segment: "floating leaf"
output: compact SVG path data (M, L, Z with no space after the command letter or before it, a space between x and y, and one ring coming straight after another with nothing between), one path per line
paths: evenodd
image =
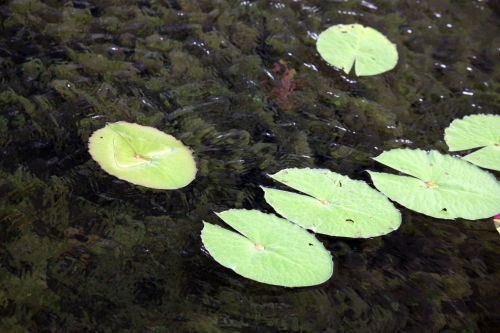
M365 238L383 235L395 230L400 226L401 218L400 213L386 197L362 181L353 180L348 177L323 169L299 169L294 168L282 170L270 177L308 195L305 195L263 187L266 201L281 215L289 220L315 232L333 236L360 238Z
M455 119L445 131L445 140L451 152L483 147L474 152L463 157L465 160L484 168L500 171L500 116L496 115L491 115L480 114L467 116L462 119Z
M318 51L324 60L348 73L349 73L354 65L356 75L361 76L376 75L391 70L396 66L398 59L398 53L395 44L391 43L385 36L376 30L370 27L365 27L359 24L354 24L346 25L340 24L331 27L324 31L320 34L316 45Z
M410 175L404 176L369 171L376 188L393 200L410 209L434 217L448 219L462 218L474 220L492 216L500 210L500 185L493 175L461 159L433 151L428 152L420 150L400 149L396 149L381 153L375 160L399 171Z
M304 229L288 221L271 214L267 214L254 210L244 210L232 209L216 214L239 233L234 232L215 225L204 222L201 238L205 247L215 260L224 266L247 278L264 283L290 287L297 287L321 284L330 278L333 272L333 263L331 255L315 237Z
M95 161L108 173L131 183L155 189L175 189L183 187L190 183L194 178L196 173L196 165L190 150L177 139L154 128L126 122L118 122L109 124L93 133L89 140L89 152Z

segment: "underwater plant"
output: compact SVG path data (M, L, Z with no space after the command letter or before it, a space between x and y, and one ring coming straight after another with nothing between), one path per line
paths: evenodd
M372 28L357 24L341 24L332 26L320 34L316 44L317 49L322 58L330 64L342 70L348 74L354 66L356 76L367 76L381 74L394 68L398 61L398 54L396 46L386 38L383 34Z
M493 175L461 159L442 154L437 151L429 151L405 149L394 149L385 152L374 158L378 162L397 170L408 175L398 175L369 171L375 187L391 199L412 210L433 217L447 219L463 218L473 220L491 217L500 211L500 184Z
M459 151L478 148L482 148L463 157L467 161L484 168L500 171L500 116L491 114L477 114L464 117L461 119L457 119L452 122L449 127L445 129L445 139L450 151Z
M188 185L195 177L197 168L191 150L174 137L151 127L121 121L108 124L104 127L94 132L89 139L89 152L93 159L107 172L116 177L134 184L156 189L177 189Z
M291 93L295 90L295 82L294 78L296 74L295 69L288 67L284 61L280 61L275 63L270 71L276 76L277 82L271 91L271 95L275 97L277 101L278 105L286 111L290 111L293 107L293 103L289 98Z
M297 225L272 214L268 214L255 210L233 209L216 214L237 232L231 231L216 225L205 222L201 235L202 241L206 249L215 260L222 265L247 278L260 282L275 285L290 287L302 287L320 284L328 280L333 275L333 263L331 255L315 237L304 229Z
M401 223L401 214L385 196L371 187L363 181L353 180L346 176L324 169L314 169L306 168L302 169L292 168L283 170L269 176L275 180L303 193L303 194L263 187L265 194L265 200L281 215L292 222L318 233L332 236L358 238L368 238L383 235L398 229Z

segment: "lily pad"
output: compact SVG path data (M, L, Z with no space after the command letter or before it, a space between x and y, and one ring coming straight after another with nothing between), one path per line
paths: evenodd
M266 214L256 210L246 210L232 209L216 214L224 221L232 227L236 232L205 222L201 235L202 240L205 247L213 258L222 265L247 278L260 282L275 285L290 287L300 287L321 284L330 278L333 272L333 263L331 255L315 237L304 229L286 220L271 214Z
M348 177L323 169L311 169L307 168L301 169L292 168L282 170L270 177L286 185L307 195L263 187L265 194L265 200L281 215L289 220L315 232L332 236L359 238L368 238L383 235L398 229L401 222L400 213L386 197L362 181L353 180Z
M379 74L390 70L394 68L398 61L398 54L396 46L386 38L383 34L372 28L363 26L359 24L348 24L350 25L339 24L331 27L321 33L317 41L317 50L324 60L338 68L342 69L345 73L349 73L354 65L356 75L361 76L366 76Z
M196 166L191 151L178 140L171 136L154 128L126 122L109 123L103 128L94 132L89 139L89 152L95 161L108 173L131 183L155 189L176 189L186 186L195 178Z
M404 176L370 171L369 172L376 188L393 200L410 209L433 217L447 219L463 218L472 220L491 217L500 210L500 185L494 176L463 160L434 151L427 152L421 150L395 149L380 154L375 160L408 175Z
M489 114L468 115L462 119L454 120L445 131L445 140L451 152L478 148L482 148L470 154L466 155L463 159L484 168L500 171L500 116Z

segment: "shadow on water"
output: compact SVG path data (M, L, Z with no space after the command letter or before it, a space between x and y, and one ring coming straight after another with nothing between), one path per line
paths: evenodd
M376 239L360 240L320 237L335 258L335 276L322 286L294 289L279 288L245 280L214 262L202 249L199 234L203 220L216 222L213 212L235 207L268 210L258 185L274 185L265 175L286 167L322 167L367 181L366 169L382 169L370 159L384 150L397 147L446 149L442 132L452 119L475 113L498 113L500 102L500 7L496 1L286 1L186 0L98 1L14 0L0 2L0 297L0 332L477 332L495 332L500 326L500 298L500 238L490 222L438 221L403 209L403 226L396 232ZM199 168L197 179L183 190L154 191L130 185L104 173L88 155L86 145L89 135L107 122L122 120L153 126L175 135L194 150ZM401 59L396 69L381 76L357 78L326 66L315 51L315 37L331 24L356 22L376 27L397 44ZM286 84L287 75L293 71L293 85Z

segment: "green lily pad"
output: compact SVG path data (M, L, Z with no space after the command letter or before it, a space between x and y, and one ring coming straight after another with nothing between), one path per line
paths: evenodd
M196 166L191 151L178 140L171 136L154 128L126 122L109 123L103 128L94 132L89 139L89 152L95 161L108 173L131 183L155 189L176 189L186 186L195 178Z
M256 210L248 210L232 209L216 214L238 232L234 232L212 224L204 222L204 227L201 234L203 244L213 258L222 265L247 278L260 282L275 285L290 287L300 287L321 284L330 278L333 272L333 263L331 255L315 237L304 229L286 220L271 214L266 214Z
M386 197L362 181L353 180L348 177L323 169L299 169L293 168L282 170L270 177L282 183L307 195L263 187L265 194L265 200L281 215L289 220L315 232L332 236L359 238L366 238L384 235L399 228L401 221L400 213Z
M482 148L470 154L466 155L463 159L484 168L500 171L500 116L489 114L468 115L462 119L455 119L445 131L445 139L450 151L459 151L483 147Z
M396 46L386 38L383 34L372 28L363 26L359 24L348 24L350 25L339 24L331 27L321 33L317 41L317 50L324 60L347 73L349 73L354 65L356 75L361 76L366 76L379 74L390 70L394 68L398 61L398 54Z
M410 176L405 176L369 171L376 188L393 200L410 209L433 217L447 219L463 218L472 220L490 217L500 210L500 185L494 176L463 160L434 151L427 152L421 150L396 149L381 153L375 160Z

